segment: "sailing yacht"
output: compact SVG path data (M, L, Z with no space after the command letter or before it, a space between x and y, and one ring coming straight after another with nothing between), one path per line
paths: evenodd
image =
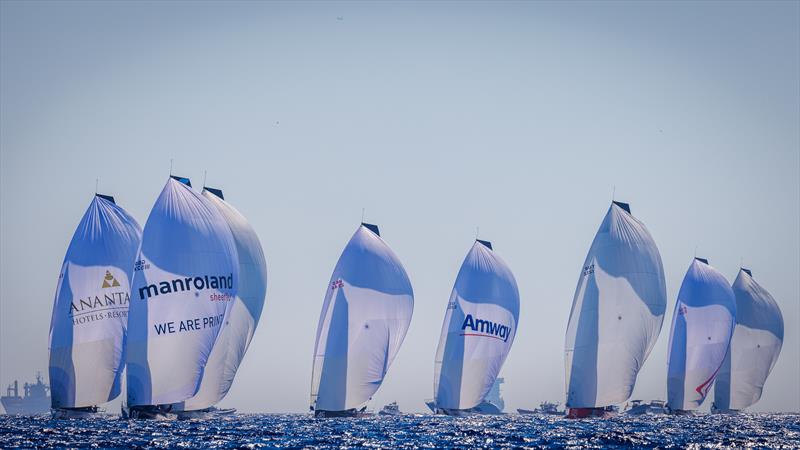
M434 375L434 397L431 409L440 414L453 415L488 414L502 414L502 405L493 404L488 398L516 336L519 316L519 293L515 279L509 267L494 251L489 241L476 240L464 260L458 274L448 302L436 355Z
M52 314L49 337L49 373L51 396L51 410L54 418L89 418L99 411L98 405L111 401L120 395L120 378L124 367L123 350L130 297L129 274L140 242L142 231L135 219L117 204L111 196L96 193L74 233L64 259L58 281Z
M337 263L327 287L317 330L313 364L310 408L316 417L343 417L354 416L366 413L366 404L381 385L403 341L412 317L414 300L412 288L406 272L398 258L380 236L379 228L372 224L362 223L347 244Z
M673 414L690 415L702 405L720 370L728 350L736 319L736 304L734 294L725 277L710 265L706 259L695 257L686 273L679 291L673 316L670 337L667 374L667 406Z
M569 418L608 417L616 414L617 406L630 398L639 371L645 362L660 332L666 307L666 289L661 257L654 241L644 224L632 215L629 204L613 201L606 214L596 235L580 272L566 333L565 356L567 406Z

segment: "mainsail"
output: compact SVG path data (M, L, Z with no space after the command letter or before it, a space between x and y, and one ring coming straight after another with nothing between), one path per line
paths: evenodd
M311 404L318 414L323 411L338 412L352 410L365 404L378 389L401 345L411 320L413 308L413 291L405 270L395 254L380 237L377 225L362 224L356 231L340 256L328 285L321 313L316 337L311 390Z
M257 234L245 217L225 200L221 190L206 187L201 194L214 205L224 218L231 230L236 246L238 256L239 276L238 291L203 372L203 378L198 392L191 398L176 406L178 410L192 411L205 409L221 401L230 389L239 366L251 341L263 309L267 286L267 274L265 257Z
M684 278L679 292L673 316L670 337L667 376L667 405L671 410L688 411L697 409L704 401L719 371L728 350L735 322L736 312L736 305L733 292L726 279L703 259L695 257Z
M456 279L447 307L435 361L434 386L434 398L437 409L450 410L468 410L476 407L484 401L495 381L514 341L519 315L519 292L512 272L502 259L494 253L489 242L477 240L463 262Z
M742 410L754 404L760 399L765 382L781 351L784 333L784 324L780 309L771 294L753 279L751 271L747 269L741 269L732 287L736 302L736 322L729 350L715 383L714 403L716 408L723 410Z
M141 246L133 268L127 344L128 405L161 405L181 402L193 396L198 390L205 367L228 309L236 296L239 279L239 266L235 241L228 225L215 206L190 188L189 179L170 177L152 209L145 226Z
M49 336L49 373L51 388L51 403L54 408L81 408L93 406L112 400L120 394L120 377L124 366L123 349L129 301L128 272L133 263L141 238L141 229L135 219L115 203L113 197L97 194L92 201L75 231L63 262L55 297Z
M666 307L666 289L661 257L654 241L643 223L632 215L628 204L613 201L594 239L581 271L573 302L566 334L565 356L567 408L600 408L622 403L630 397L637 377L660 332Z

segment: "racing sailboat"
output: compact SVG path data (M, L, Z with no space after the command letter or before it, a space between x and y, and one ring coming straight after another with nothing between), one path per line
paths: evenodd
M199 390L194 396L176 405L174 409L180 418L199 418L234 413L235 409L219 409L213 406L223 399L231 387L238 368L247 350L259 321L264 304L267 286L266 262L259 239L253 227L243 215L225 200L221 190L205 186L201 195L215 206L230 227L237 249L239 272L238 291L206 364Z
M192 398L198 391L204 371L226 316L236 296L239 283L239 263L235 240L228 225L219 210L205 198L191 189L191 182L186 178L170 176L147 220L132 274L127 345L127 389L128 411L122 411L132 418L175 419L174 405Z
M140 243L142 230L135 219L117 204L111 196L96 194L74 233L63 262L56 291L49 334L49 375L51 386L51 407L54 418L79 418L91 416L98 411L98 405L115 399L120 393L120 378L124 367L123 346L127 323L127 315L130 297L128 275Z
M613 201L593 241L580 273L566 332L565 358L567 406L569 418L607 417L616 413L616 406L628 400L633 390L638 373L648 356L660 332L666 307L666 289L661 257L654 241L644 224L632 215L629 204Z
M367 402L379 388L405 337L413 312L413 291L405 270L396 255L382 239L376 225L362 223L347 244L336 265L327 288L317 329L312 376L310 407L316 417L354 416L365 411Z
M715 394L712 412L737 412L755 404L761 397L765 382L776 362L782 347L784 332L784 324L782 315L777 303L767 290L757 283L749 269L741 268L732 287L736 302L736 323L728 352L715 382Z
M490 241L476 240L463 262L458 274L447 306L435 360L433 408L437 413L451 415L488 414L502 414L499 406L487 401L487 396L494 384L513 343L518 323L520 302L516 281L510 269L502 259L494 253Z
M691 414L703 403L715 380L728 350L735 323L736 313L736 305L734 294L725 277L708 264L707 259L695 258L688 269L681 286L673 315L669 347L667 375L667 406L674 414Z

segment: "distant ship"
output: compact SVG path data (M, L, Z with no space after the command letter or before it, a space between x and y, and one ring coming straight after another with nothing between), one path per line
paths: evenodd
M645 403L641 400L631 400L626 406L623 414L630 415L657 414L667 414L669 411L666 406L666 402L661 400L652 400L648 403Z
M24 383L24 397L19 396L18 382L16 379L7 389L6 396L0 397L0 401L6 413L10 415L35 415L48 412L50 408L50 396L48 395L49 387L42 382L41 374L37 373L36 382L35 384Z
M540 404L539 408L533 410L521 409L517 410L519 414L528 415L558 415L562 416L565 415L565 411L561 410L561 411L558 410L559 402L554 403L545 401Z
M393 402L386 405L380 410L378 414L381 415L400 415L402 414L399 409L397 402Z

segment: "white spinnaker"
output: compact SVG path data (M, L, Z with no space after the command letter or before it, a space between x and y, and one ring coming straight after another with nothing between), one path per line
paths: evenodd
M573 408L604 407L625 402L632 393L638 373L650 352L660 332L666 307L666 290L662 262L657 246L643 223L633 217L627 204L613 202L596 235L584 263L575 293L566 334L565 357L567 406Z
M784 324L782 315L777 303L767 290L755 281L748 270L742 268L732 286L736 301L736 323L729 350L715 382L715 393L714 402L717 408L725 410L742 410L754 404L760 399L765 382L781 351L784 333Z
M327 289L320 317L315 346L311 393L311 404L316 410L331 411L343 411L363 406L379 388L405 337L413 313L413 292L406 272L396 255L380 237L376 226L362 224L349 241L338 261Z
M434 386L434 398L437 407L447 409L468 409L478 406L485 398L495 381L514 341L519 314L519 293L515 279L510 269L501 258L494 253L487 242L476 241L463 262L456 279L447 307L435 361Z
M51 390L51 403L54 408L70 408L94 406L114 399L120 394L120 377L124 366L123 349L129 299L128 272L133 263L141 238L141 228L134 218L114 203L111 197L96 195L79 223L65 256L56 291L49 335L49 375Z
M129 405L155 405L181 402L193 396L198 390L204 369L230 304L236 297L239 274L236 245L229 227L215 206L185 184L171 177L162 191L147 220L138 256L133 269L127 343L127 384Z
M239 282L237 295L227 314L227 318L221 330L204 370L199 391L192 397L176 407L180 410L198 410L207 408L221 401L229 391L239 366L251 341L263 309L267 286L267 267L261 244L255 230L243 215L221 197L221 191L204 189L202 195L216 207L230 227L236 245L239 265Z
M704 260L695 258L687 271L681 286L673 315L670 337L667 374L667 405L674 410L695 410L702 404L711 388L728 350L735 322L736 312L736 305L733 292L726 279Z

